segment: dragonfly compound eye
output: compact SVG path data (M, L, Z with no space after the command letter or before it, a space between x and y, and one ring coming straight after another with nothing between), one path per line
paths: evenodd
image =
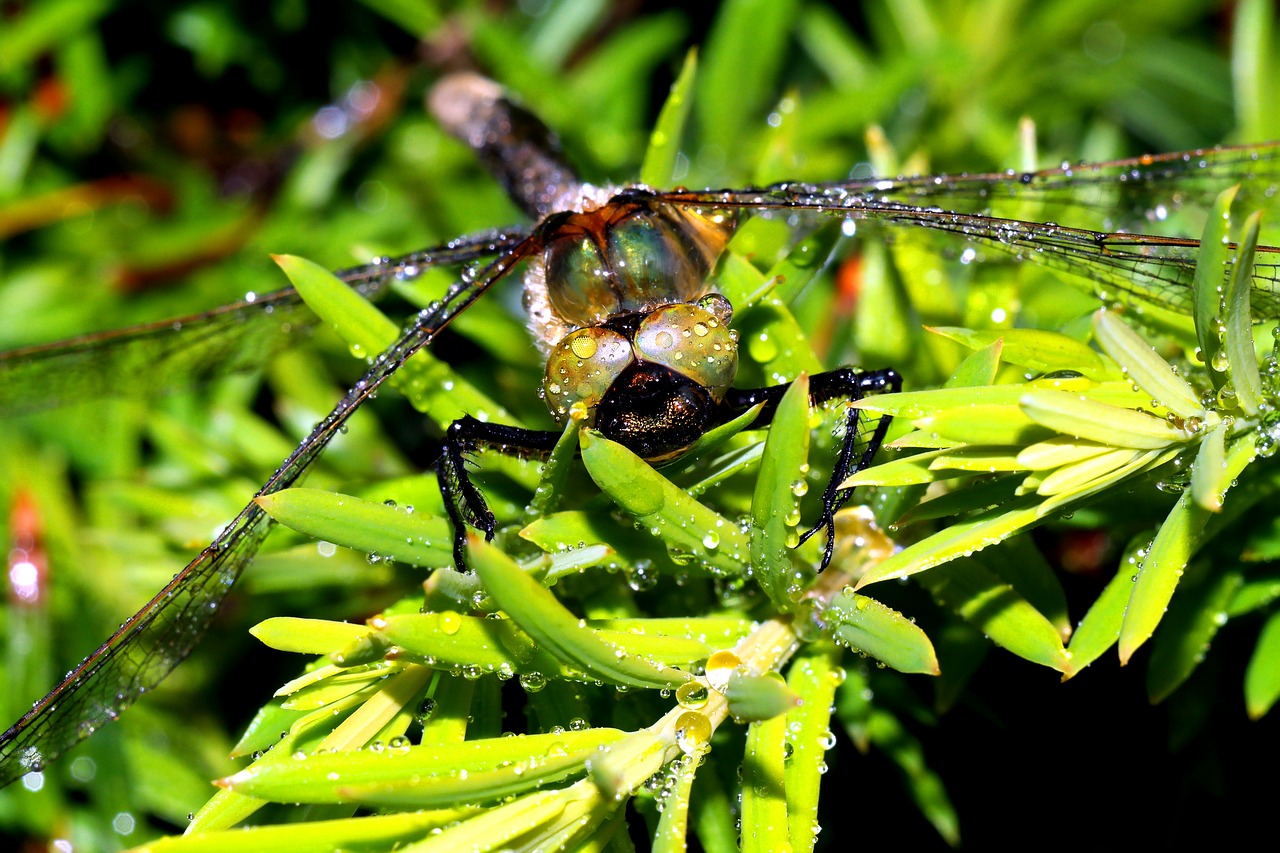
M642 321L635 335L635 351L642 360L666 367L692 380L707 390L713 399L720 400L732 383L737 369L737 336L721 321L721 317L699 304L682 303L665 306L654 311Z
M543 386L546 401L552 414L561 421L568 417L570 406L580 402L593 410L618 377L635 360L631 342L622 333L606 328L594 326L578 330L568 335L557 344L548 359Z
M645 311L665 303L691 301L703 292L704 283L724 244L723 232L707 230L693 214L666 207L653 209L645 207L635 211L608 230L606 256L628 310Z
M623 310L622 303L595 238L589 233L568 233L551 241L546 248L544 259L549 298L556 314L569 325L588 326L602 322L606 318Z

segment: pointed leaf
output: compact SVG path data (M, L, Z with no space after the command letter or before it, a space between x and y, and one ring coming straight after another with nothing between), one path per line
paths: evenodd
M929 467L934 470L948 469L980 473L990 473L1028 470L1019 460L1016 447L972 446L945 449L935 456Z
M730 715L736 720L755 722L766 720L785 714L800 704L801 700L776 672L758 676L736 671L731 674L723 692L728 703Z
M1061 637L1054 625L1021 597L1014 588L970 559L960 559L920 577L920 583L945 605L956 612L999 645L1025 659L1064 672L1070 668L1070 660L1063 647Z
M734 523L691 498L628 449L589 430L584 430L580 435L583 462L593 480L617 505L634 518L637 523L662 539L674 559L683 562L697 560L716 570L735 575L742 573L749 558L749 540Z
M843 652L832 643L818 642L803 647L787 671L788 685L803 701L787 713L788 745L791 751L786 763L785 788L788 802L789 836L793 853L810 853L814 848L816 837L812 830L818 815L820 783L826 767L826 752L833 744L831 710L834 704L836 689L843 680L840 660Z
M1280 611L1270 615L1264 624L1246 669L1244 687L1246 707L1249 717L1256 720L1266 715L1280 697Z
M294 617L275 617L264 620L249 630L251 634L266 645L277 650L310 654L324 654L348 646L353 642L367 637L374 630L365 625L314 619L306 619Z
M675 762L673 784L664 787L663 808L653 835L652 853L687 853L689 846L688 823L692 785L697 771L703 764L694 756L687 756Z
M1018 402L1022 411L1035 422L1063 434L1117 447L1128 447L1138 449L1161 449L1173 443L1186 441L1188 434L1164 420L1143 412L1114 406L1060 391L1038 390L1026 393Z
M1017 458L1028 470L1046 471L1090 459L1111 451L1111 446L1065 436L1059 436L1054 438L1028 446L1019 451Z
M1256 211L1247 218L1227 284L1227 292L1224 298L1225 316L1225 333L1224 346L1230 379L1236 395L1236 400L1241 410L1250 415L1256 414L1263 399L1263 392L1253 341L1253 319L1250 309L1250 298L1254 268L1254 257L1259 237L1261 211Z
M217 832L208 832L164 838L148 843L145 849L153 853L237 853L250 850L266 853L301 853L323 849L346 850L388 850L406 848L429 837L441 829L459 821L472 812L474 808L464 807L456 809L439 809L286 824L243 827Z
M797 569L792 556L792 545L799 519L798 500L795 484L804 482L804 467L807 463L809 439L809 379L803 373L787 390L777 407L770 427L755 486L751 513L752 525L750 548L753 575L776 608L785 613L795 609L796 599L810 578L797 576Z
M275 259L309 307L328 324L351 349L352 355L369 363L398 339L401 330L369 301L326 269L306 259L289 255L275 255ZM428 413L442 427L467 414L481 419L515 424L515 417L463 379L426 349L422 349L401 366L389 380L391 385L404 393L418 410Z
M1119 569L1095 600L1076 628L1068 647L1071 658L1071 669L1063 678L1072 677L1097 659L1118 640L1128 600L1132 590L1135 577L1134 562L1127 553L1121 560Z
M601 747L621 741L627 733L614 729L592 728L586 730L482 739L447 745L422 746L406 745L395 748L312 754L303 762L289 756L242 771L221 781L221 785L235 791L278 802L330 803L355 801L437 808L491 799L520 792L584 771L587 762Z
M1050 432L1014 405L972 405L948 409L930 417L918 419L914 423L919 429L931 431L943 438L970 444L989 445L1008 445L1021 446L1050 437Z
M1148 668L1146 686L1151 703L1161 702L1189 677L1202 660L1214 636L1227 621L1226 608L1243 581L1239 571L1214 572L1210 568L1211 575L1188 589L1171 603L1170 611L1163 620L1165 627L1156 635Z
M1134 461L1143 458L1154 451L1145 452L1123 448L1102 453L1069 465L1065 465L1040 479L1035 489L1037 494L1048 496L1078 492L1100 481L1114 482L1113 475Z
M939 671L936 654L928 637L915 623L898 612L869 597L846 590L836 596L823 614L826 632L837 642L866 654L901 672L937 675Z
M1094 314L1094 331L1099 344L1107 354L1119 364L1139 387L1162 405L1183 418L1203 417L1203 408L1194 389L1140 336L1134 331L1115 313L1104 309Z
M581 668L588 677L635 687L665 688L677 686L690 678L688 673L668 668L662 669L616 645L607 642L566 609L550 591L532 578L506 555L473 535L469 541L470 565L483 582L486 590L517 625L557 658Z
M948 452L947 448L892 459L853 474L840 484L841 488L852 488L860 485L883 486L902 486L926 483L956 475L937 471L932 466L933 460Z
M905 577L992 545L1045 518L1062 511L1073 503L1101 490L1112 483L1162 464L1175 456L1176 449L1161 454L1153 451L1138 458L1113 474L1111 479L1095 481L1080 491L1056 495L1043 500L1029 496L1016 497L970 518L959 521L931 536L910 545L873 567L858 580L857 588L888 579Z
M1002 338L997 338L989 344L969 354L946 381L944 387L951 388L988 386L994 384L1001 360L1004 343Z
M1004 362L1024 367L1037 373L1050 373L1062 370L1072 370L1098 381L1113 378L1112 372L1095 351L1082 342L1056 332L1030 329L975 330L952 327L931 327L930 331L975 349L989 346L998 340L1003 342L1001 357Z
M407 508L369 501L357 497L315 489L296 487L258 497L255 502L276 520L307 535L383 558L425 567L452 566L452 530L447 520Z
M787 725L785 716L777 716L764 721L753 723L748 728L743 766L741 817L741 853L789 853L786 837L788 819L785 786L785 744Z
M1196 504L1189 490L1182 494L1163 522L1141 564L1127 607L1119 641L1120 663L1127 663L1132 655L1151 635L1162 618L1183 571L1199 546L1211 513ZM1223 469L1225 482L1231 483L1254 457L1254 444L1251 435L1242 438L1228 451Z
M1230 484L1229 480L1225 479L1225 440L1230 425L1224 421L1209 431L1202 441L1191 471L1190 489L1192 498L1198 506L1211 512L1221 511L1223 494Z
M1230 209L1239 189L1237 184L1218 195L1206 220L1200 243L1200 252L1196 266L1193 284L1193 314L1200 357L1207 366L1213 364L1223 345L1221 318L1223 288L1228 280L1232 252L1229 242ZM1225 373L1209 368L1207 373L1215 389L1221 388L1226 379Z
M651 133L639 176L639 183L654 187L670 187L676 178L676 166L684 136L685 125L692 103L692 91L696 77L697 65L697 48L691 48L686 55L682 67L672 86Z

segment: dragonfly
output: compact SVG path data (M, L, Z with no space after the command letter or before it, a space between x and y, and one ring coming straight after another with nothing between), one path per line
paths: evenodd
M431 268L465 268L441 299L420 312L258 490L259 498L289 487L303 477L346 422L405 362L499 282L523 266L530 325L550 365L543 391L555 415L586 408L597 427L619 436L655 464L683 451L699 434L732 414L760 405L762 427L783 386L735 391L732 364L706 354L704 368L673 377L645 365L665 360L657 339L707 334L722 350L732 350L731 307L706 282L736 223L753 215L816 223L830 219L881 224L894 233L938 233L955 246L987 249L1060 271L1107 298L1190 312L1197 240L1124 231L1130 222L1157 226L1176 208L1204 206L1221 190L1238 182L1263 201L1280 188L1280 143L1215 148L1035 171L878 178L712 190L592 187L579 181L560 155L553 134L489 80L457 74L436 84L431 108L443 127L466 142L529 216L533 225L489 231L337 274L350 286L372 297ZM38 770L116 717L164 678L192 651L236 580L255 557L273 522L252 501L180 573L0 737L0 786ZM257 365L283 330L315 322L294 290L285 289L207 313L0 354L0 414L38 406L55 383L65 399L126 392L145 374L149 387L167 387ZM437 470L455 532L455 559L461 566L467 526L492 535L492 515L466 473L465 456L482 445L513 444L541 453L558 434L482 424L465 418L449 430ZM897 388L897 373L845 368L813 386L819 399L846 398ZM1263 246L1254 267L1252 305L1264 317L1280 313L1279 248ZM888 423L866 432L853 409L835 471L847 473L869 462ZM1004 203L1021 212L1047 205L1079 217L1081 225L1005 217L992 211ZM824 561L831 554L830 517L847 497L834 474L823 496L823 516L811 531L828 530ZM659 394L642 401L655 382Z

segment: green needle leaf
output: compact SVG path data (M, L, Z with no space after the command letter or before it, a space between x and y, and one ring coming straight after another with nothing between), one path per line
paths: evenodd
M749 558L749 541L737 525L690 497L628 449L589 430L580 433L583 461L592 479L616 504L635 519L637 525L647 529L663 541L674 560L681 563L697 561L723 573L741 575Z
M691 789L697 770L701 765L700 757L690 755L675 761L675 773L673 784L664 789L663 809L653 839L653 853L688 853L688 823Z
M730 677L724 693L728 703L730 715L736 720L747 721L762 721L787 713L802 701L787 685L776 672L759 676L751 675L735 671Z
M858 588L880 581L912 575L994 544L1048 517L1122 479L1159 466L1173 458L1179 451L1171 449L1163 452L1151 451L1136 455L1130 463L1114 471L1106 478L1094 480L1075 491L1065 492L1042 500L1034 496L1005 497L998 506L954 523L933 535L907 546L865 573L857 583Z
M804 482L804 467L808 457L809 433L809 384L807 375L802 374L788 389L779 403L768 434L752 501L750 550L754 576L776 608L785 613L795 609L796 600L809 578L798 573L790 542L795 536L799 520L798 497L795 485Z
M1105 352L1126 370L1131 379L1161 405L1183 418L1203 417L1204 412L1195 390L1140 336L1135 332L1114 312L1100 309L1094 316L1093 326L1098 342Z
M1064 672L1070 669L1070 659L1063 646L1060 632L1049 620L1022 597L1015 588L971 559L961 559L921 576L920 581L933 595L989 637L992 641L1025 659Z
M454 809L437 809L353 818L263 826L239 827L230 830L166 837L150 843L144 848L152 853L241 853L248 850L270 853L300 853L317 850L386 850L404 848L431 837L433 833L457 822L475 811L474 806Z
M1237 404L1247 415L1257 414L1263 393L1253 341L1253 320L1250 309L1250 300L1255 253L1259 237L1261 210L1248 216L1227 284L1227 292L1224 299L1225 311L1225 335L1224 346L1230 378L1235 391Z
M1150 637L1163 617L1183 571L1199 546L1212 513L1196 503L1192 492L1188 490L1183 493L1165 519L1140 565L1139 572L1129 599L1119 640L1119 652L1122 665ZM1241 438L1228 451L1221 470L1223 482L1231 483L1254 457L1254 443L1250 435Z
M1229 425L1224 422L1211 429L1202 441L1191 471L1190 489L1192 498L1199 507L1213 512L1221 511L1223 495L1230 483L1225 474L1225 443Z
M1144 457L1143 451L1122 448L1105 452L1059 468L1040 479L1035 490L1037 494L1048 496L1077 492L1101 480L1108 479L1117 471L1121 470L1134 461Z
M869 597L846 590L835 597L823 614L826 630L836 642L864 653L901 672L936 675L940 672L935 651L927 635L912 621L900 613Z
M452 567L452 530L447 520L424 513L416 513L409 509L342 494L307 488L291 488L256 498L258 505L278 521L309 536L380 557L423 567Z
M843 651L830 642L815 642L803 647L787 672L788 684L802 699L801 704L787 712L788 742L791 752L786 764L785 786L788 804L789 836L793 853L811 853L815 844L814 823L817 819L821 778L826 770L827 751L835 742L831 736L832 714L836 690L845 678L840 662Z
M929 331L976 349L988 347L997 341L1003 342L999 357L1005 362L1023 367L1036 373L1049 373L1061 370L1071 370L1098 381L1114 378L1114 368L1106 365L1096 352L1084 343L1057 332L1029 329L976 330L952 327L931 327Z
M933 461L949 452L949 447L890 460L855 473L840 484L840 488L851 488L862 485L879 486L902 486L928 483L958 474L937 470L932 467Z
M1071 671L1064 674L1064 678L1072 677L1089 665L1118 641L1128 599L1132 591L1135 576L1131 549L1122 556L1118 570L1090 607L1072 635L1068 648L1071 655Z
M767 720L751 724L748 730L743 767L743 779L741 831L741 853L777 853L787 851L788 813L785 792L785 766L787 721L785 716L777 716Z
M1001 361L1004 343L1002 338L997 338L989 344L969 354L947 380L944 387L952 388L988 386L994 384Z
M696 47L687 53L679 75L673 84L652 131L639 176L640 183L655 187L669 187L675 177L677 160L684 137L684 129L692 103L692 89L696 78L697 64L697 52Z
M1029 470L1046 471L1077 463L1099 456L1112 450L1109 445L1086 441L1065 436L1061 436L1025 447L1018 453L1017 460Z
M282 651L309 654L326 654L334 650L343 648L368 636L374 631L366 625L292 617L274 617L264 620L249 630L251 634L269 647Z
M1260 633L1246 669L1244 687L1246 708L1250 719L1260 719L1271 709L1280 697L1280 611L1269 616Z
M586 676L633 687L668 688L677 686L690 678L688 673L668 668L662 669L616 645L607 642L566 609L552 593L530 576L501 551L472 535L469 544L469 563L482 580L486 590L515 623L555 657L581 668Z
M1202 360L1208 366L1215 363L1223 345L1221 312L1222 308L1222 289L1228 280L1232 258L1232 250L1229 243L1230 210L1239 189L1238 185L1221 192L1217 197L1206 221L1200 242L1200 254L1196 266L1193 284L1194 302L1193 312L1196 334ZM1226 380L1225 373L1210 368L1207 372L1215 389L1220 388Z
M974 445L1022 445L1049 438L1048 431L1040 426L1030 417L1013 404L960 406L943 411L931 417L915 420L917 428L935 433L942 438Z
M304 762L287 755L272 763L261 762L222 781L223 786L241 793L282 802L335 803L352 801L437 808L499 798L585 771L586 762L602 747L620 741L627 733L615 729L593 728L587 730L493 738L445 745L421 746L405 745L355 751L311 754Z
M326 269L306 259L289 255L275 255L275 259L309 307L347 343L354 357L369 362L396 341L401 332L400 328L353 288L348 286ZM463 379L424 348L411 357L389 380L391 385L406 394L415 408L426 413L442 427L466 414L500 423L516 423L514 416Z
M1019 401L1020 409L1033 421L1060 433L1112 446L1140 449L1161 449L1171 444L1186 441L1188 434L1164 420L1144 412L1122 408L1061 391L1037 390L1028 392Z
M1204 658L1205 652L1220 628L1226 624L1226 610L1244 579L1239 571L1216 571L1214 567L1205 572L1197 572L1195 587L1188 584L1186 593L1173 601L1164 620L1164 627L1155 638L1147 673L1147 694L1152 703L1163 701L1188 678Z

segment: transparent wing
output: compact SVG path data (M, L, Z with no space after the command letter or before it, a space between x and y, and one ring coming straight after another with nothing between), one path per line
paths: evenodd
M945 209L951 212L982 214L1042 222L1060 219L1077 228L1099 231L1152 231L1181 209L1205 209L1219 192L1234 184L1241 184L1251 204L1267 207L1277 204L1276 185L1280 178L1280 141L1246 146L1228 146L1094 163L1066 164L1058 168L1031 172L1008 171L997 173L922 176L842 181L810 186L825 193L845 192L863 197ZM783 184L797 189L805 185Z
M749 210L759 215L796 217L809 213L949 233L963 241L1086 278L1094 291L1108 298L1144 301L1175 310L1190 311L1191 287L1199 245L1196 239L1135 234L1126 231L1096 230L978 212L1009 205L1021 215L1049 211L1102 226L1139 222L1149 229L1163 223L1174 210L1204 206L1222 189L1241 183L1251 204L1275 203L1280 176L1280 145L1270 144L1165 155L1022 174L952 176L814 184L782 184L759 189L664 194L663 199L686 207ZM1260 313L1280 313L1280 249L1260 246L1254 272L1253 307Z
M253 558L271 526L270 518L251 501L221 535L55 688L0 737L0 787L38 769L115 718L138 697L156 685L182 661L200 639L233 584ZM460 281L440 303L421 312L401 336L286 460L259 491L258 496L274 493L294 484L303 475L354 411L415 352L429 344L452 319L471 305L488 287L501 278L534 249L532 239L523 239L469 280Z
M0 353L0 415L45 409L96 398L162 392L257 367L315 326L316 319L291 287L200 314ZM396 278L412 278L426 268L473 262L513 248L526 235L518 231L494 231L468 237L441 246L339 272L340 277L372 299L382 295Z

